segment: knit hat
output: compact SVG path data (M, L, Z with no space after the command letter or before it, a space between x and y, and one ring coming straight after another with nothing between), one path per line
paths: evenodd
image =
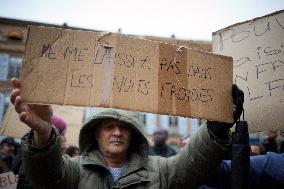
M55 115L53 115L51 120L52 124L56 127L60 135L63 134L63 133L66 129L67 126L65 121L61 118Z

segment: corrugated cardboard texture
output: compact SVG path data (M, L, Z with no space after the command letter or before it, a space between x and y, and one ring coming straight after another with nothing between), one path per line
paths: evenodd
M83 124L84 109L79 107L65 106L52 105L53 111L55 115L57 115L63 119L64 119L67 125L67 129L66 134L67 144L74 145L78 146L79 132ZM26 133L29 131L29 127L19 120L19 116L18 115L14 109L14 105L10 104L6 112L2 123L2 127L0 129L0 135L13 137L20 138Z
M95 32L30 26L23 64L21 77L22 83L22 96L25 101L31 103L47 103L86 106L111 107L131 110L200 118L230 122L232 121L231 89L232 81L232 58L185 48L177 50L178 46L110 33Z
M282 120L284 113L284 97L283 93L284 87L284 11L280 11L267 16L266 16L242 23L236 24L213 33L213 52L219 54L230 56L232 56L234 60L234 81L245 93L245 118L248 122L250 131L279 130L284 128L283 120Z

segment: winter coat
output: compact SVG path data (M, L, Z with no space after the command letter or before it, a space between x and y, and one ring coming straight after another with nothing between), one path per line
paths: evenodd
M250 157L250 175L249 182L250 180L249 187L251 189L280 189L284 188L284 153L280 154L274 153L269 151L266 155L254 156ZM216 171L215 171L208 177L207 186L213 187L219 189L231 189L231 160L227 160L222 162ZM203 185L202 189L208 188Z
M32 146L33 134L30 133L24 136L22 142L24 169L30 181L38 188L54 188L87 189L107 189L114 188L137 189L160 189L175 188L179 189L186 188L197 188L204 180L208 174L220 164L227 151L229 141L220 140L208 132L206 124L202 126L194 137L192 137L189 143L180 154L167 158L147 155L149 146L141 125L139 124L137 114L123 110L107 109L103 109L97 113L88 121L84 124L80 132L79 141L79 145L82 155L76 158L63 158L61 154L58 134L53 131L49 144L41 148L36 148ZM132 139L129 149L128 167L125 173L114 183L105 161L98 148L98 144L95 137L96 128L100 124L101 120L110 118L119 120L124 122L132 128Z

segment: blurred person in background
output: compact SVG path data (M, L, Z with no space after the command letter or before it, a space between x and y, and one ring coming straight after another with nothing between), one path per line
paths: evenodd
M256 156L261 155L259 143L259 139L257 138L250 138L249 141L251 151L250 155L252 156Z
M150 147L149 150L149 155L158 156L166 157L170 157L176 155L177 153L171 146L167 145L168 136L168 132L167 130L162 128L159 128L155 130L153 134L154 146Z
M250 145L251 151L251 156L256 156L261 155L260 150L260 148L258 144L252 144Z
M67 144L67 140L65 135L66 133L67 125L65 121L63 119L56 115L52 115L51 122L56 128L57 129L60 136L60 143L61 151L63 155L66 155Z
M3 139L0 144L0 174L3 173L8 172L12 170L12 164L14 155L16 148L16 143L14 139L15 138L10 137L6 137L8 138Z
M279 153L284 153L284 131L280 131L279 140Z
M69 146L66 150L66 154L70 157L75 157L79 155L80 155L80 151L78 147L74 146Z
M268 152L266 155L252 156L251 155L250 160L249 189L284 189L284 153L281 154L272 152ZM221 163L217 170L212 172L208 177L207 184L201 189L204 189L208 187L212 187L218 189L231 189L231 160L226 160Z
M277 132L275 131L268 131L267 134L267 138L264 139L260 144L260 150L262 155L264 155L268 152L276 152L277 154L278 150L278 147L276 139L277 137Z

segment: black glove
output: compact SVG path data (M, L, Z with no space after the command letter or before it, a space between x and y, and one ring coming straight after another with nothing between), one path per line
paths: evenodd
M239 120L241 115L243 111L244 94L242 90L238 88L236 84L233 84L232 87L232 91L233 103L234 107L233 118L234 122L233 123L229 123L213 121L207 121L207 127L210 134L215 136L221 139L225 139L224 140L228 139L229 135L229 131L232 126Z
M237 120L239 120L241 115L243 111L244 95L243 91L241 89L240 90L236 84L233 84L232 87L232 93L234 108L233 116L234 122L233 124L237 122Z

